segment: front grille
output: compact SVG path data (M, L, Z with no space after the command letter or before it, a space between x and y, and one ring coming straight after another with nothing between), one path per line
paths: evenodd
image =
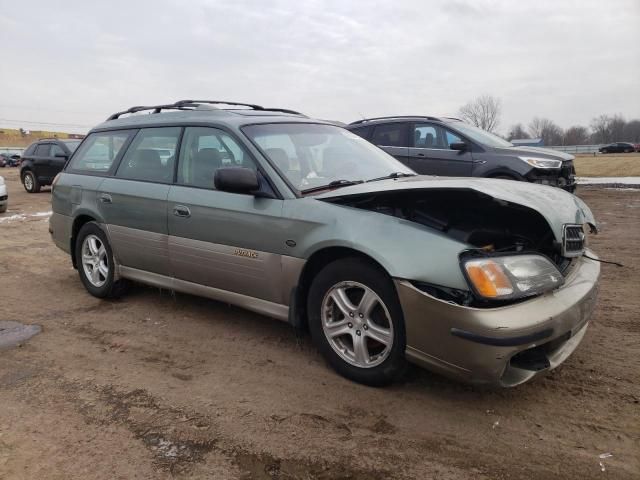
M564 227L563 238L562 255L565 257L574 257L582 255L585 247L585 236L582 225L565 224Z
M8 199L8 195L3 195L5 196L0 196L0 201L3 201Z

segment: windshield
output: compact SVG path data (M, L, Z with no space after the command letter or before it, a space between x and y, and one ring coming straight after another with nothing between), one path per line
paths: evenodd
M70 151L72 153L76 150L80 143L80 140L70 140L72 141L65 140L64 143L66 146Z
M242 128L246 135L258 146L269 159L297 190L302 191L328 185L332 182L343 181L365 181L390 175L394 173L414 175L413 171L380 149L358 136L342 128L330 125L297 123L293 124L274 124L254 125Z
M462 133L471 139L481 144L486 146L499 148L512 147L512 143L496 135L469 124L461 122L453 122L450 124Z

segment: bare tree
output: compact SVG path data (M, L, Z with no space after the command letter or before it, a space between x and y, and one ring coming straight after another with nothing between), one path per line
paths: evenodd
M564 136L564 145L582 145L587 144L590 140L589 132L587 128L583 126L572 126L565 131Z
M533 138L541 138L546 146L561 145L563 140L563 130L551 120L544 118L535 117L529 125L529 132Z
M590 125L592 130L591 141L596 144L607 143L611 142L611 134L609 128L611 117L605 114L602 114L592 120Z
M459 109L459 114L462 119L484 130L491 132L495 130L499 123L501 111L501 102L498 98L485 94L466 104Z
M625 119L621 115L617 114L610 118L609 129L611 137L611 141L623 141L624 132L624 128L626 124Z
M623 133L623 141L633 142L636 143L640 143L640 120L636 119L635 120L631 120L627 122L624 128Z
M516 139L529 139L530 135L526 132L522 124L518 123L511 127L507 136L509 141Z

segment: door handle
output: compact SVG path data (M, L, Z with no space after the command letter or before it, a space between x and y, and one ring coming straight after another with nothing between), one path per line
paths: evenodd
M420 157L424 157L427 156L423 153L417 153L417 156Z
M112 197L110 194L102 193L99 197L100 202L110 204L112 203Z
M187 218L191 216L191 213L189 208L185 206L181 205L175 205L173 209L173 213L175 216Z

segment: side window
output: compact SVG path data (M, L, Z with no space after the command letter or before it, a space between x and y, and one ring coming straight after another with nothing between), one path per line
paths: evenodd
M177 182L180 184L194 186L203 188L214 189L214 175L216 170L223 167L235 166L249 168L256 170L256 165L246 152L233 138L223 131L215 128L205 127L187 127L184 134L178 166L178 175Z
M379 146L399 146L404 147L408 146L406 140L406 131L404 123L394 123L392 124L376 126L373 134L372 143Z
M59 145L55 144L54 144L51 147L51 151L50 155L53 157L57 156L55 155L66 156L67 154Z
M351 132L363 138L368 138L371 128L370 126L363 126L365 127L361 127L350 129Z
M48 157L50 152L50 144L38 144L37 146L34 154L35 156Z
M433 124L415 124L413 132L414 147L421 148L443 149L448 148L445 136L445 130L440 126Z
M26 149L22 155L23 156L28 156L33 155L37 146L37 144L32 144Z
M122 178L163 183L171 183L173 179L175 156L181 131L181 127L143 128L136 135L126 152L118 168L116 176Z
M456 143L464 142L464 140L456 134L449 130L445 130L446 134L445 137L446 143L446 147L449 148L451 144Z
M70 170L105 173L110 169L115 159L123 146L131 135L131 131L110 131L90 134L76 151L69 166Z

